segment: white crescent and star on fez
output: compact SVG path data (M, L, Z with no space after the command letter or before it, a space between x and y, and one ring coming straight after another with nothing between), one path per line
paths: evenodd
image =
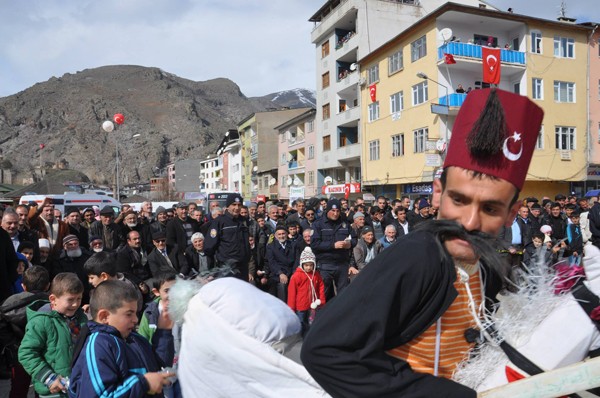
M507 159L511 161L515 161L519 160L523 152L523 146L521 138L521 134L515 131L512 136L508 137L504 140L503 147L503 154ZM514 147L518 142L519 148L519 152L517 153L512 152L509 148L509 140L512 140L513 145L512 143L511 147Z

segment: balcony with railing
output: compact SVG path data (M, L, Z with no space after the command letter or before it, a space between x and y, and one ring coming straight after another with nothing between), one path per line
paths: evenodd
M464 93L454 93L439 98L439 105L442 105L452 107L461 107L464 102L468 94Z
M475 59L482 60L482 47L483 46L469 43L453 42L448 42L438 48L438 60L444 60L444 54L451 54L456 57ZM524 66L526 63L525 53L523 52L506 49L501 49L501 62L511 64Z

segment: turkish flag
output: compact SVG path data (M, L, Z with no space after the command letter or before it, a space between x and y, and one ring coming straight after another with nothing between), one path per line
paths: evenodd
M370 97L373 103L374 102L376 101L376 84L371 84L373 85L369 86L369 91Z
M344 186L344 198L347 200L349 198L350 190L350 184L348 183L347 182Z
M482 48L483 79L483 82L493 84L499 84L501 75L500 71L501 59L501 50L498 48L492 48L484 46Z
M452 54L444 53L444 59L446 64L456 64L456 62Z

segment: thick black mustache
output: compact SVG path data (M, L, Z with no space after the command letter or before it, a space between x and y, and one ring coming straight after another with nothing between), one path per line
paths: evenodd
M506 260L499 254L497 249L501 246L497 237L491 235L480 231L468 231L461 225L454 221L446 220L434 220L421 223L414 228L416 230L428 232L434 235L439 241L442 247L445 241L453 239L460 239L464 240L470 244L476 254L480 256L480 260L488 266L491 270L499 275L503 281L511 280L512 271L510 266ZM444 252L449 255L444 247Z

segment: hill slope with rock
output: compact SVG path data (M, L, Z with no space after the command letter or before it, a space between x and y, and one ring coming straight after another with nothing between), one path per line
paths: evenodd
M136 66L106 66L63 75L35 85L17 94L0 99L0 148L3 158L12 163L16 183L36 175L35 168L50 162L67 161L69 168L82 172L98 183L110 183L114 181L115 151L118 144L121 163L121 183L147 181L156 171L165 167L168 162L184 159L203 158L214 150L227 130L235 127L240 120L255 112L286 107L304 107L312 92L304 89L296 102L288 91L282 96L276 93L254 98L247 98L235 83L225 78L196 82L179 77L156 68ZM101 129L102 122L111 119L115 113L125 114L125 123L109 135ZM277 97L285 99L285 103L276 101Z

